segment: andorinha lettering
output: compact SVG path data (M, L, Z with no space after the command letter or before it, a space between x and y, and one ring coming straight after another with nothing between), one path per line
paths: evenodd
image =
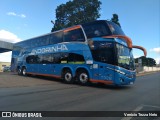
M31 54L35 54L48 53L55 52L68 50L67 46L63 44L59 45L58 45L50 47L43 48L35 49L32 50Z

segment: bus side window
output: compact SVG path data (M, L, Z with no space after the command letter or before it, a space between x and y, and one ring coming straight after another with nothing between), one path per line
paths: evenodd
M26 58L26 62L29 64L37 64L38 56L36 55L31 55Z
M50 35L50 44L54 44L58 43L63 42L63 32L61 31L59 32L57 32Z
M31 40L31 48L36 47L35 42L36 44L35 40L37 40L35 38Z
M68 53L61 53L61 59L60 57L61 63L67 63L68 59Z
M69 53L68 62L69 63L82 64L86 63L85 62L84 56L79 54L73 53Z
M84 34L83 33L81 29L75 29L77 30L72 30L64 33L64 42L84 42L85 40Z
M39 46L43 46L48 45L48 41L47 38L48 40L48 35L46 36L40 37L39 40Z
M61 63L61 59L60 61L61 57L61 53L56 53L54 54L53 55L53 63L57 64Z
M40 46L44 46L49 44L49 35L45 36L39 39L40 43Z
M33 46L34 47L39 47L40 46L39 42L40 44L39 38L36 38L33 43L34 43Z
M31 42L29 41L25 41L25 43L21 46L24 48L29 48L31 44Z
M52 63L52 59L53 59L51 54L47 54L45 55L41 55L41 63L44 64L48 64Z

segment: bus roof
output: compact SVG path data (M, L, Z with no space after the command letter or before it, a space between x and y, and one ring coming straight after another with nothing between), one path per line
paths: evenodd
M48 33L38 36L33 37L25 40L23 40L19 42L16 42L19 43L30 40L41 37L48 35L50 35L54 33L63 31L65 31L63 32L68 31L72 29L76 29L78 27L79 28L82 24L82 26L86 26L92 24L98 23L102 23L106 24L111 23L115 25L113 22L105 20L96 20L91 22L80 24L81 25L76 25L69 27L56 31ZM15 44L16 44L17 43L15 43Z

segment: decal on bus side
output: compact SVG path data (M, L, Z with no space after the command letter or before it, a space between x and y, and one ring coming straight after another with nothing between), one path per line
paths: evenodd
M31 54L35 54L48 53L55 52L68 50L67 46L63 44L59 45L58 45L50 47L43 48L35 49L32 50Z

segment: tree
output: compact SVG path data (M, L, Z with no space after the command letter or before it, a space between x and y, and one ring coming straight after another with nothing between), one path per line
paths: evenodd
M99 11L100 9L101 2L98 0L72 0L74 1L70 1L65 4L60 4L62 5L57 6L56 11L56 18L54 26L51 31L53 32L54 31L64 28L79 24L80 24L93 21L100 17Z
M115 23L121 27L120 23L119 22L118 15L117 14L113 14L113 18L112 16L111 21Z
M135 59L135 62L138 63L138 59L141 59L142 61L142 66L155 66L156 65L156 61L152 58L147 58L143 56L140 57Z

